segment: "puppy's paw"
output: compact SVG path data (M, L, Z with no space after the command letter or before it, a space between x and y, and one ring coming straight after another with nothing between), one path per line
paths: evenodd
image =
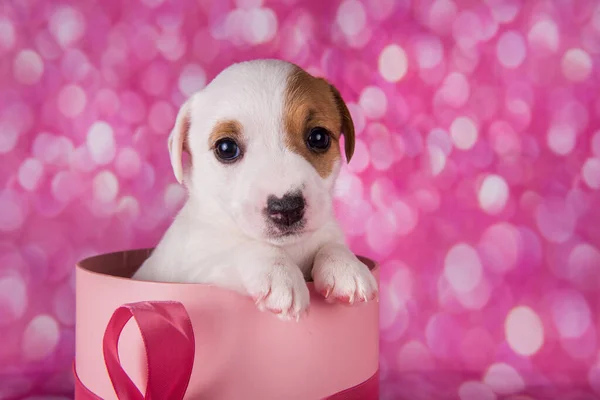
M366 265L363 264L360 260L350 253L337 252L336 254L325 255L316 257L312 274L315 285L315 289L325 297L330 302L339 302L347 304L351 304L370 301L378 299L378 290L376 280Z
M277 315L280 319L287 320L293 319L298 320L303 314L308 312L310 298L309 291L301 271L294 265L275 265L254 282L256 284L249 288L250 293L261 311L267 310Z

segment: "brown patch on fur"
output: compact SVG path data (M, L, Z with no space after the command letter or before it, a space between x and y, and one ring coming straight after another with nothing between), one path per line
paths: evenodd
M173 171L179 183L182 183L183 177L183 170L184 154L188 154L191 163L191 154L189 146L189 138L190 118L191 118L189 109L190 103L190 99L183 104L178 112L175 122L175 124L169 136L168 145L169 153Z
M217 123L209 136L209 147L212 149L217 141L223 138L232 138L237 142L239 146L243 146L242 139L242 129L241 125L238 121L234 120L225 120Z
M284 124L286 139L286 146L309 161L317 171L321 177L325 178L331 174L336 161L340 159L339 140L341 132L345 135L345 151L348 162L351 158L354 150L354 126L349 112L338 90L322 78L315 78L297 66L288 79L284 109ZM326 153L315 153L307 147L306 140L311 129L317 127L323 127L331 133L332 144Z
M183 136L182 149L183 152L187 152L191 157L191 154L189 144L189 138L188 140L190 125L191 125L189 113L186 113L182 122L182 128L181 126Z

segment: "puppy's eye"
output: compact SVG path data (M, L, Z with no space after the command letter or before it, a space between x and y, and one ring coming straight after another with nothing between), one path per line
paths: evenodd
M241 151L238 145L233 139L229 138L222 138L216 142L215 147L215 154L217 158L221 161L226 162L232 162L239 158L241 154Z
M311 129L311 130L307 139L307 146L312 150L316 152L324 152L329 149L331 140L329 132L325 128L318 127Z

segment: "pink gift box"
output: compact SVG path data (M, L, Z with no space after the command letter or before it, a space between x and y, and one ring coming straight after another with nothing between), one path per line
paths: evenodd
M206 399L224 400L255 399L267 400L298 399L374 400L378 398L378 365L379 357L378 322L379 314L377 301L353 305L329 304L315 291L312 282L307 283L311 294L310 314L298 322L282 321L267 312L260 312L250 298L212 285L145 282L129 279L152 250L135 250L96 256L80 262L76 269L76 354L74 370L76 385L76 399ZM379 280L379 268L372 260L361 259Z

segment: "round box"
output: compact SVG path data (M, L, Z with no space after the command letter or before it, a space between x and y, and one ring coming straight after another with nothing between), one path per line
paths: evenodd
M310 314L299 321L282 321L267 312L260 312L251 299L231 291L206 284L178 284L137 281L129 279L152 251L145 249L107 254L86 259L78 264L76 270L76 345L75 376L79 386L103 399L117 399L105 362L103 352L103 339L113 312L125 304L149 301L173 301L182 303L191 320L195 345L191 375L184 399L238 400L243 399L279 400L339 398L350 399L353 387L369 384L373 400L377 399L378 345L378 303L372 301L351 306L326 303L322 296L316 293L311 282L307 282L311 295ZM118 343L118 357L123 368L143 394L147 383L147 356L138 325L131 320L124 328ZM375 262L361 258L378 280L379 270ZM341 398L340 391L350 395Z

